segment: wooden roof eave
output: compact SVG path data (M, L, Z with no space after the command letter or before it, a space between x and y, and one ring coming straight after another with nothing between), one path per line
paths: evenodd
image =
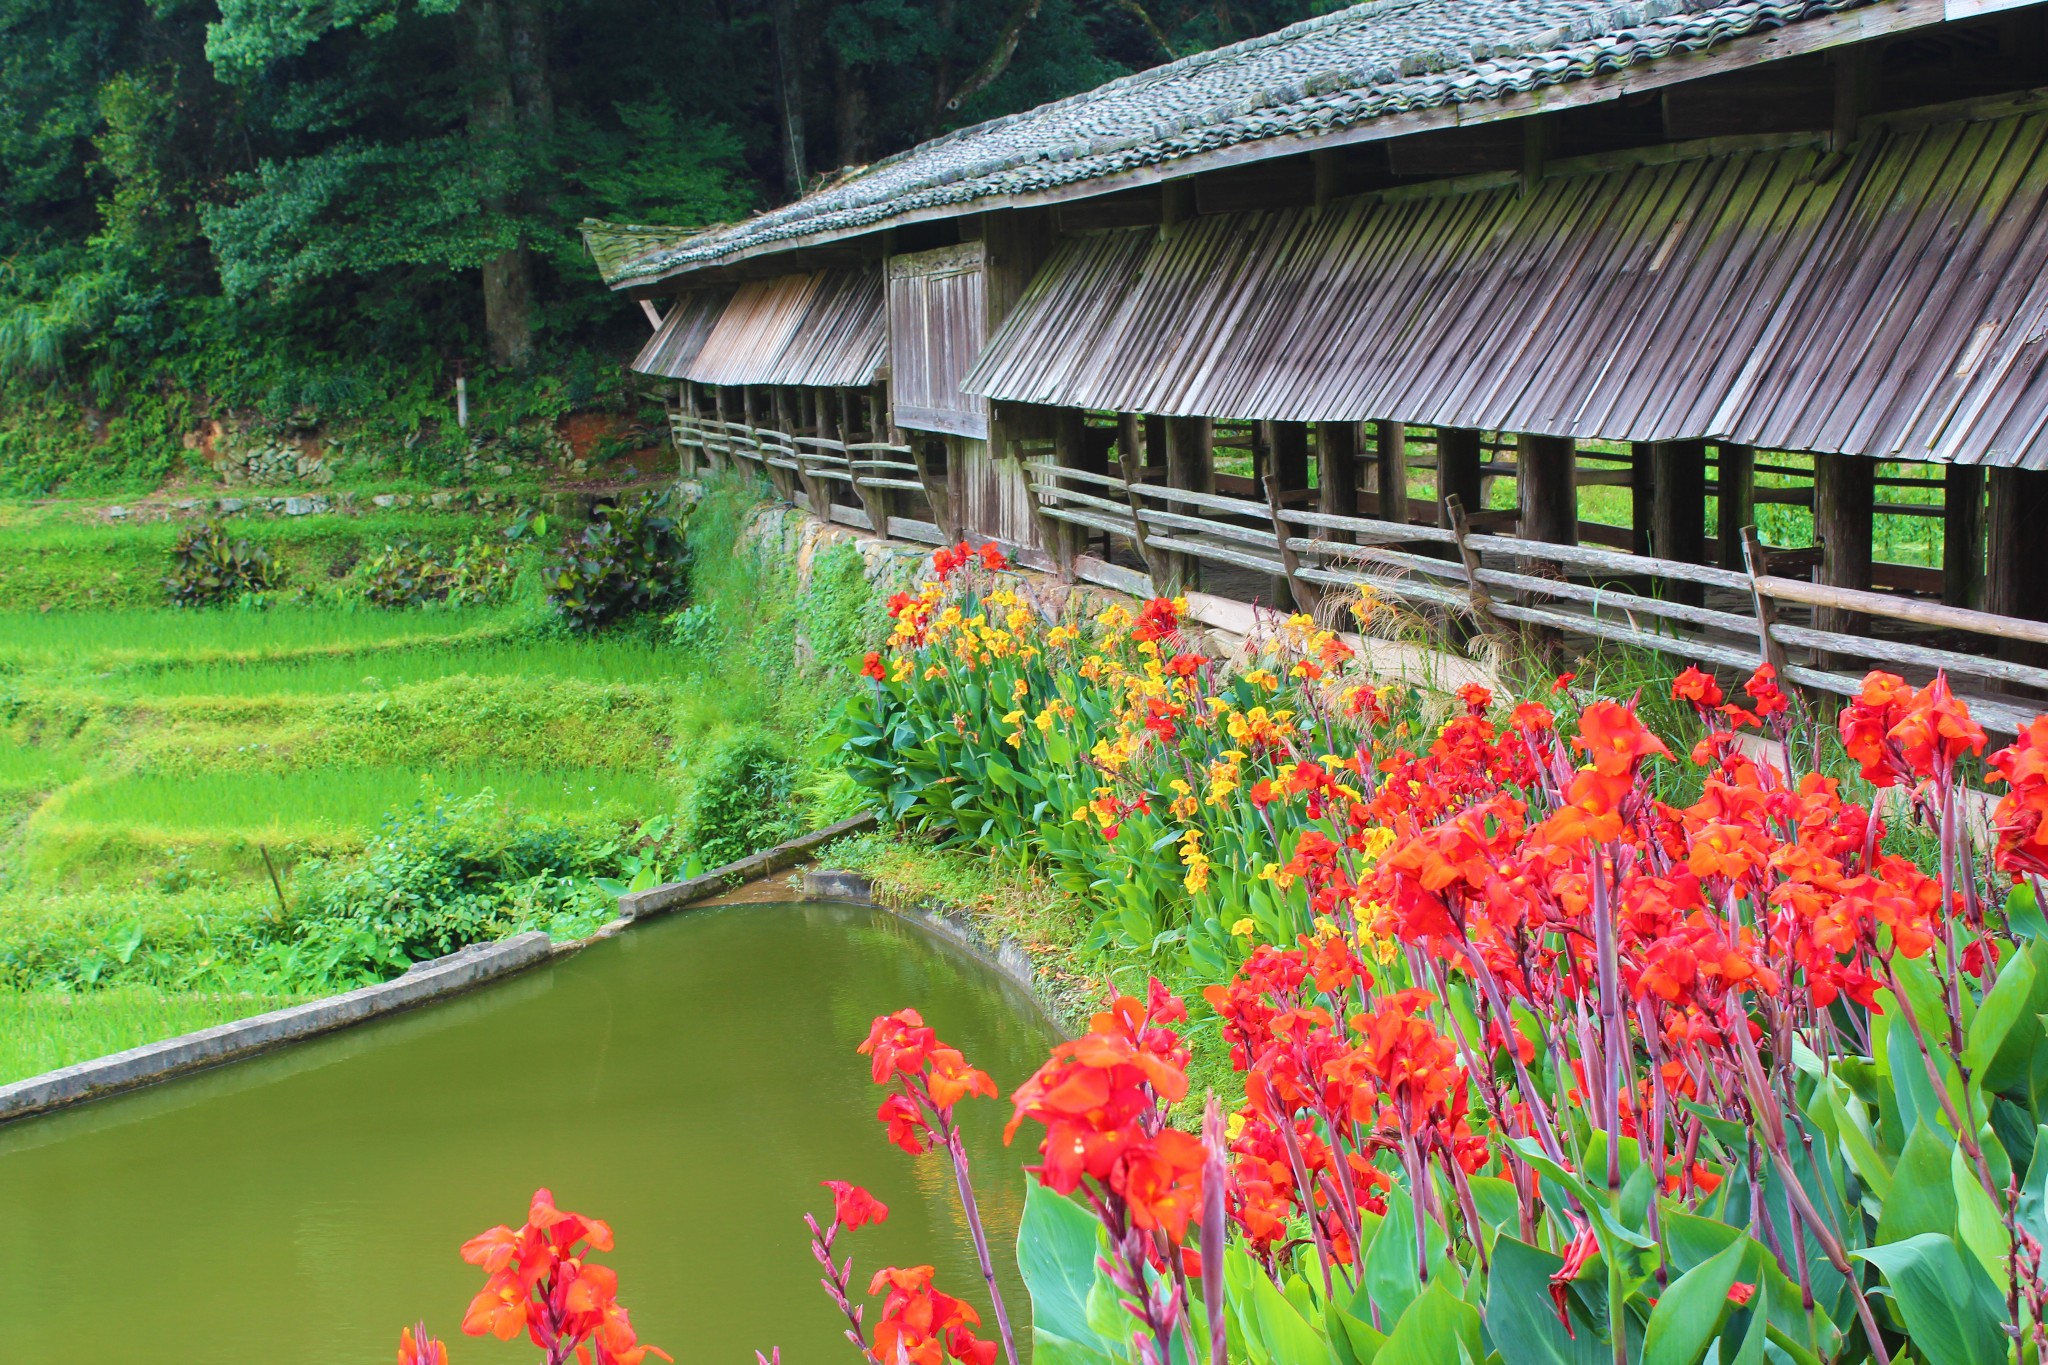
M1463 127L1606 102L1776 60L1812 54L1942 22L1946 0L1898 0L1894 3L1815 17L1792 26L1744 36L1713 52L1676 53L1606 74L1480 102L1443 104L1379 117L1312 136L1295 134L1227 146L1133 170L1018 194L999 195L911 210L874 222L766 242L700 261L682 262L649 275L623 279L612 287L635 298L652 297L719 280L708 272L811 248L851 242L889 229L992 211L1064 204L1285 156L1386 140L1420 132Z

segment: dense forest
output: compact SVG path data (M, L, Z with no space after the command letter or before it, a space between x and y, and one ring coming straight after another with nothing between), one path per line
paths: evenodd
M393 439L417 439L420 412L442 409L456 372L495 386L494 419L511 424L588 402L617 382L618 359L643 323L598 288L574 227L585 216L687 226L729 219L783 201L826 177L936 134L1334 7L1302 0L230 0L0 0L0 493L146 486L177 469L180 436L211 417L292 426L370 422Z

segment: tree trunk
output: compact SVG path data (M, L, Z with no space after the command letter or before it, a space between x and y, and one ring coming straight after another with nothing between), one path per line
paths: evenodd
M801 197L805 189L807 166L803 120L800 49L795 0L773 0L772 13L776 49L778 118L782 132L786 189L791 200Z
M468 46L464 55L471 96L468 129L473 155L487 184L481 207L493 217L508 217L515 209L514 187L508 181L503 164L511 155L516 138L512 67L506 10L500 0L473 0L468 9ZM533 304L532 265L523 237L485 262L482 270L486 334L492 361L500 366L525 367L533 357L532 312Z
M868 71L839 58L834 63L835 88L834 97L835 147L838 164L841 168L866 164L866 126L869 118Z

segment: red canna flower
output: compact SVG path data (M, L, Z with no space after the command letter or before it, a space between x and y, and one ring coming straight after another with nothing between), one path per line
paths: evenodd
M1993 754L1988 761L1990 777L2007 785L2008 791L1994 810L1993 823L1997 833L1997 864L2003 869L2017 875L2048 875L2048 716L2041 716L2026 725L2012 745Z
M1168 640L1179 635L1179 615L1173 599L1155 598L1144 602L1131 633L1132 640L1141 643Z
M886 680L886 674L880 653L876 651L869 651L865 655L861 669L861 674L878 682Z
M1925 687L1915 694L1908 709L1887 736L1898 746L1908 770L1917 776L1947 782L1955 764L1964 754L1981 754L1988 740L1984 731L1971 719L1967 706L1953 695L1943 674L1939 674Z
M1674 681L1671 693L1673 699L1686 701L1702 714L1720 707L1724 702L1724 696L1716 680L1695 666L1688 666Z
M461 1329L469 1336L493 1335L509 1341L523 1331L554 1360L594 1357L594 1365L640 1365L648 1353L670 1360L660 1349L638 1343L626 1309L616 1301L617 1279L611 1268L589 1262L589 1253L612 1249L611 1229L601 1221L556 1209L549 1190L535 1191L526 1225L516 1231L502 1225L475 1236L461 1248L463 1259L484 1269L488 1278L467 1312Z
M829 1180L821 1183L834 1195L835 1221L849 1230L856 1230L866 1225L883 1223L888 1217L888 1207L864 1189L848 1182Z
M1760 718L1767 718L1787 711L1789 702L1776 682L1776 671L1772 665L1766 663L1760 665L1746 682L1744 690L1755 704L1755 715Z
M983 544L977 553L983 568L992 571L1001 571L1009 568L1009 564L998 545L991 542Z
M1465 706L1469 716L1483 716L1492 704L1492 692L1480 684L1467 682L1456 689L1456 695Z
M1731 1284L1727 1297L1728 1301L1738 1306L1747 1306L1752 1300L1756 1290L1756 1284L1737 1281Z
M931 1288L932 1266L885 1268L872 1277L869 1294L886 1293L881 1318L875 1326L871 1355L882 1365L940 1365L948 1357L965 1365L991 1365L996 1355L996 1343L977 1340L971 1330L981 1322L973 1306Z
M1582 1228L1567 1245L1562 1266L1550 1278L1550 1291L1556 1305L1556 1310L1569 1335L1574 1335L1567 1310L1569 1287L1579 1276L1599 1251L1597 1240L1591 1228Z

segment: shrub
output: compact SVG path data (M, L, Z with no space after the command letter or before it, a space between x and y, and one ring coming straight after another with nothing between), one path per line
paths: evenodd
M589 631L646 611L668 608L677 602L684 592L687 551L670 510L670 494L645 494L628 503L602 509L580 535L567 543L548 571L549 599L574 628Z
M801 829L791 802L797 769L765 731L750 728L733 733L711 747L700 765L684 811L688 843L706 867L718 867L793 837Z
M476 537L447 554L409 542L388 546L370 560L363 570L363 597L374 605L386 608L405 608L437 603L470 605L488 601L502 594L513 578L513 567L507 548Z
M344 871L318 860L301 868L293 920L281 932L271 965L277 978L298 987L329 987L375 980L423 961L526 927L585 933L611 912L592 874L613 869L605 860L617 845L588 839L574 826L519 813L488 790L458 800L437 792L389 816L358 865Z
M230 540L218 523L205 522L181 533L172 549L173 568L162 582L173 603L182 606L212 606L243 593L268 591L282 584L284 574L266 549L245 539Z

